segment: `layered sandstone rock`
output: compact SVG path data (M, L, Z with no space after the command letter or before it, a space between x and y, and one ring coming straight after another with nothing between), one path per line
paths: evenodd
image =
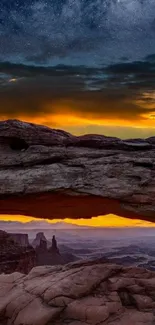
M9 234L16 243L22 246L27 247L31 244L29 244L28 234L14 233L9 233Z
M51 267L47 266L34 268L27 276L17 272L10 275L0 275L0 324L3 325L62 325L66 324L71 325L133 325L153 325L155 321L154 308L155 310L155 273L137 268L126 268L116 265L103 263L100 259L100 261L79 262L62 266Z
M112 213L131 218L138 218L155 221L155 138L123 140L116 138L94 135L88 135L77 137L61 130L56 130L41 126L22 122L14 120L9 120L0 123L0 213L29 215L42 218L63 218L68 217L77 218L81 217L85 218Z
M11 273L16 271L24 273L28 273L35 265L36 267L36 255L34 250L31 246L23 247L13 240L12 236L5 232L0 230L0 273Z
M46 242L47 241L45 236L43 232L40 232L36 234L36 238L33 240L32 245L35 249L37 246L40 246L40 242L42 241Z

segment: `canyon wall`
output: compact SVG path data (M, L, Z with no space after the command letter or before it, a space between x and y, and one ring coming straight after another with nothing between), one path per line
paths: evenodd
M9 234L17 244L18 244L25 247L29 246L28 234L14 233L9 233Z
M36 267L36 255L35 251L32 246L30 246L24 247L16 243L13 239L9 234L5 232L0 230L0 273L11 273L16 271L21 272L27 274L35 265Z

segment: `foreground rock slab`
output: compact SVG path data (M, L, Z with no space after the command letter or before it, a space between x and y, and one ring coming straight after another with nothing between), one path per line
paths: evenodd
M61 130L55 130L47 127L19 121L16 120L0 121L0 214L17 214L28 215L43 218L65 218L66 216L72 218L90 218L93 216L103 215L111 213L126 217L143 219L151 221L155 221L155 137L144 139L133 139L125 140L97 135L86 135L77 137Z
M125 268L118 265L106 264L100 260L97 261L86 261L69 264L65 266L45 266L33 268L27 276L17 272L9 275L0 275L0 325L62 325L66 324L73 325L103 325L142 325L144 324L151 325L155 324L155 273L138 268Z

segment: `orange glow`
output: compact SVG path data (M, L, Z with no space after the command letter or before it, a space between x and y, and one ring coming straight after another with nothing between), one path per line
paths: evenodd
M101 134L123 138L142 137L147 137L155 135L155 104L154 106L155 98L155 92L146 92L140 94L139 98L130 102L127 99L124 103L124 111L127 104L128 110L129 110L131 104L136 106L138 111L138 107L143 109L139 111L139 115L135 114L129 113L121 119L121 111L119 112L119 103L117 103L118 109L118 117L113 115L111 110L107 111L106 107L107 103L103 103L103 110L101 114L97 107L93 109L91 114L88 105L92 106L89 102L85 103L81 100L76 101L67 99L67 100L62 99L52 102L43 103L39 114L33 115L20 114L15 112L13 117L28 122L40 124L55 128L62 129L75 135L80 135L88 133ZM0 117L3 121L8 118L7 114ZM104 112L104 105L105 107L105 115ZM123 128L123 131L120 129ZM22 113L22 106L21 111Z
M38 116L21 116L15 117L26 122L28 122L35 123L45 125L56 128L61 128L64 130L68 130L69 126L74 126L75 128L75 134L76 132L76 127L81 126L90 126L88 125L97 126L110 126L119 127L119 126L135 128L143 128L143 129L151 127L151 128L155 129L155 123L152 117L153 113L152 114L145 112L147 113L143 114L139 120L131 120L100 118L101 119L96 118L93 116L85 117L78 115L79 116L68 113L64 114L46 114ZM5 116L1 116L1 120L5 120L9 117Z
M98 133L106 135L112 135L112 133L109 134L106 128L107 126L115 128L116 135L113 135L119 137L121 133L120 127L126 128L123 134L123 138L131 138L135 129L137 135L138 131L143 137L143 131L147 130L148 136L155 135L155 92L147 92L141 94L138 100L132 100L131 104L133 104L144 109L144 113L136 117L132 116L125 119L117 118L113 117L110 112L104 116L104 102L103 105L103 111L101 116L95 112L95 107L92 114L88 111L82 110L84 103L76 102L69 100L61 100L50 103L45 103L42 108L40 115L17 115L11 117L13 118L17 118L24 121L34 123L45 125L49 127L59 128L77 135L87 133L87 127L91 126L91 133ZM87 220L80 219L78 220L65 219L66 222L73 223L79 225L111 227L139 227L137 226L146 227L155 227L155 224L143 221L127 219L112 215L101 216ZM31 218L26 216L0 216L0 220L9 220L25 222L38 219ZM0 119L4 120L8 118L7 114ZM62 220L47 221L51 223L57 222ZM15 80L11 78L10 82L14 82ZM126 104L124 102L124 110ZM22 113L22 106L21 111Z
M67 131L70 127L74 127L76 135L76 128L80 127L95 126L93 127L104 126L121 127L142 128L140 129L150 128L155 129L155 123L154 119L155 111L155 92L151 91L142 93L136 100L131 100L131 103L127 99L124 103L124 110L126 105L128 105L128 110L130 104L142 108L147 111L134 116L128 114L124 119L111 115L111 111L104 113L104 105L106 109L106 104L103 103L103 109L102 114L97 111L97 108L94 107L93 113L90 113L89 109L85 111L85 106L86 104L86 109L89 103L85 104L81 101L65 100L59 99L61 100L45 103L44 102L42 109L39 114L35 115L24 115L22 114L17 116L17 112L13 118L17 118L24 121L46 125L52 127L61 128ZM3 121L8 118L7 114L0 117ZM10 82L14 82L17 79L10 79ZM151 112L148 111L151 110Z
M89 219L70 219L66 218L63 222L74 224L81 226L100 227L155 227L155 223L148 222L146 221L129 219L110 214L106 216L100 216ZM4 215L0 215L0 220L9 221L18 221L24 223L29 222L34 220L37 221L43 221L43 219L38 219L31 217L16 215L17 216ZM57 222L61 222L62 220L60 219L56 219L58 220L45 220L49 223L53 224Z

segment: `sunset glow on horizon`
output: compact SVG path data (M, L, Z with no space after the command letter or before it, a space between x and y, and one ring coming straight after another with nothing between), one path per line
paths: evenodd
M110 215L103 216L93 217L90 219L71 219L67 218L63 220L61 219L56 219L52 220L46 219L42 219L25 216L15 215L16 216L4 215L0 215L0 221L6 221L6 222L10 221L14 222L17 221L23 223L25 223L33 221L45 221L51 224L53 224L59 222L64 222L81 226L100 227L151 227L155 227L155 223L139 220L134 219L130 219L116 216L117 215L108 214Z
M138 120L125 120L102 118L96 118L92 116L85 117L78 115L72 115L72 113L60 114L61 113L55 114L46 114L46 113L40 116L13 116L12 118L18 119L25 122L33 123L47 126L56 129L60 129L78 136L79 135L88 134L88 133L108 135L109 136L114 136L122 138L131 138L137 135L141 136L143 138L155 135L155 123L153 115L149 113L145 113L143 117L137 121ZM0 120L5 120L9 117L2 115L4 116L0 116Z
M61 0L57 1L45 0L2 0L0 14L0 120L16 119L31 123L40 124L51 128L63 130L77 136L88 134L96 134L126 139L144 139L155 136L155 19L155 0ZM65 221L81 225L100 226L135 226L154 227L154 224L143 221L127 219L112 215L85 220L75 220L65 219ZM25 216L14 216L14 220L25 222L35 219ZM147 183L140 180L140 173L135 172L134 181L139 186ZM13 220L12 216L1 215L0 220ZM39 176L33 179L39 185ZM152 178L152 168L148 180ZM153 159L150 154L150 166ZM117 210L109 210L117 214ZM21 166L26 168L22 161ZM146 149L152 147L146 145ZM129 183L133 179L129 177ZM135 191L139 195L137 187ZM150 172L146 170L146 174Z

